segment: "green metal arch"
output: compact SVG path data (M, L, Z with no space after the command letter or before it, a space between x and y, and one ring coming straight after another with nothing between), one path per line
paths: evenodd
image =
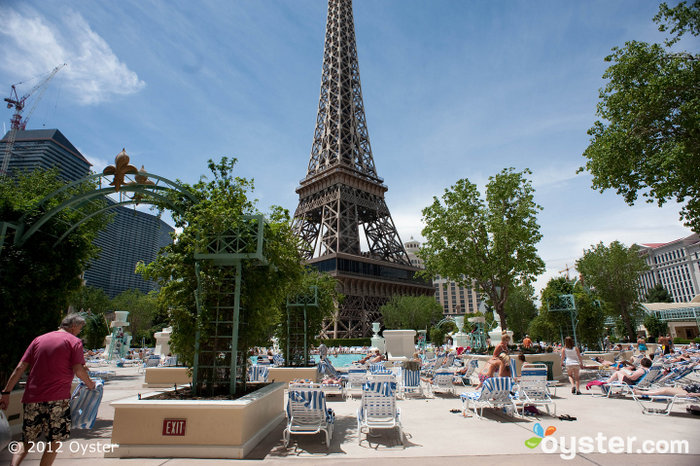
M100 214L107 211L114 209L118 207L129 205L135 205L143 202L133 199L129 199L129 200L111 204L104 208L96 211L84 217L80 220L71 226L54 244L55 246L68 236L74 230L87 221L91 218ZM165 201L167 199L157 194L152 194L149 195L151 196Z
M15 236L15 245L21 246L47 222L64 209L79 206L114 193L133 193L145 196L138 200L133 198L128 201L122 201L102 209L83 218L75 224L59 238L56 244L63 240L73 230L93 216L110 209L127 204L154 204L153 200L157 199L165 206L177 212L182 213L167 197L160 195L157 191L173 191L183 195L196 203L196 197L189 191L179 184L160 176L140 171L138 174L165 184L139 184L134 182L122 185L120 190L116 192L113 187L100 188L71 197L44 214L27 229L27 214L20 218ZM105 174L95 174L77 180L62 187L48 195L38 202L37 206L44 205L64 192L87 182L99 181L102 187L101 179L105 178Z

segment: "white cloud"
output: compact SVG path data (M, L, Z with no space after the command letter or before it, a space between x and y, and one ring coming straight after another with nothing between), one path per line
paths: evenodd
M90 156L81 151L81 152L85 157L92 165L91 170L95 173L101 173L106 166L110 165L110 162L108 160L97 157Z
M37 11L30 8L24 8L20 11L8 8L4 13L4 19L0 24L0 35L5 43L0 50L0 66L10 75L23 82L44 74L63 62L69 65L60 71L64 86L77 104L90 105L109 100L115 96L132 94L142 89L146 84L118 58L104 39L94 32L81 14L68 10L56 23L52 23ZM35 84L28 81L27 85Z

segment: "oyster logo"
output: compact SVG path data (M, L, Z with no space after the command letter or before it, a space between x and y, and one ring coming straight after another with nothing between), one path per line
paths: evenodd
M533 449L537 447L540 443L544 437L551 435L556 431L556 427L550 426L545 430L540 423L534 423L533 432L537 435L528 439L524 443L528 448Z

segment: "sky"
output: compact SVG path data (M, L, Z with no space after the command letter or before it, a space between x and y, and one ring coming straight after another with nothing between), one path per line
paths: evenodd
M610 49L629 40L660 42L665 38L652 21L659 2L628 0L547 1L541 0L354 0L354 17L364 104L375 166L389 188L385 197L402 241L422 238L421 210L463 177L483 188L490 177L505 168L531 169L536 202L543 208L538 217L543 237L537 248L547 270L536 281L536 290L576 262L591 245L619 240L626 245L669 242L692 234L678 218L679 204L629 206L613 191L593 191L589 173L575 173L586 162L582 155L589 142L587 131L596 120L596 106ZM133 164L164 177L192 183L207 173L207 160L225 156L238 158L237 175L255 179L255 197L262 212L277 204L293 213L298 203L297 187L306 174L318 105L327 4L324 0L92 1L27 0L20 2L0 1L0 95L7 98L14 83L22 95L57 65L66 63L45 88L29 119L27 129L58 128L93 165L93 171L102 171L124 147ZM8 129L12 111L6 108L0 117ZM697 51L698 41L685 43ZM31 97L24 114L33 106Z

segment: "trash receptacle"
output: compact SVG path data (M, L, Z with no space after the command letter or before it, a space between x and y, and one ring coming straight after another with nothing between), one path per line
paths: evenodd
M554 380L553 373L553 369L554 361L540 361L540 363L544 363L547 367L547 380Z

